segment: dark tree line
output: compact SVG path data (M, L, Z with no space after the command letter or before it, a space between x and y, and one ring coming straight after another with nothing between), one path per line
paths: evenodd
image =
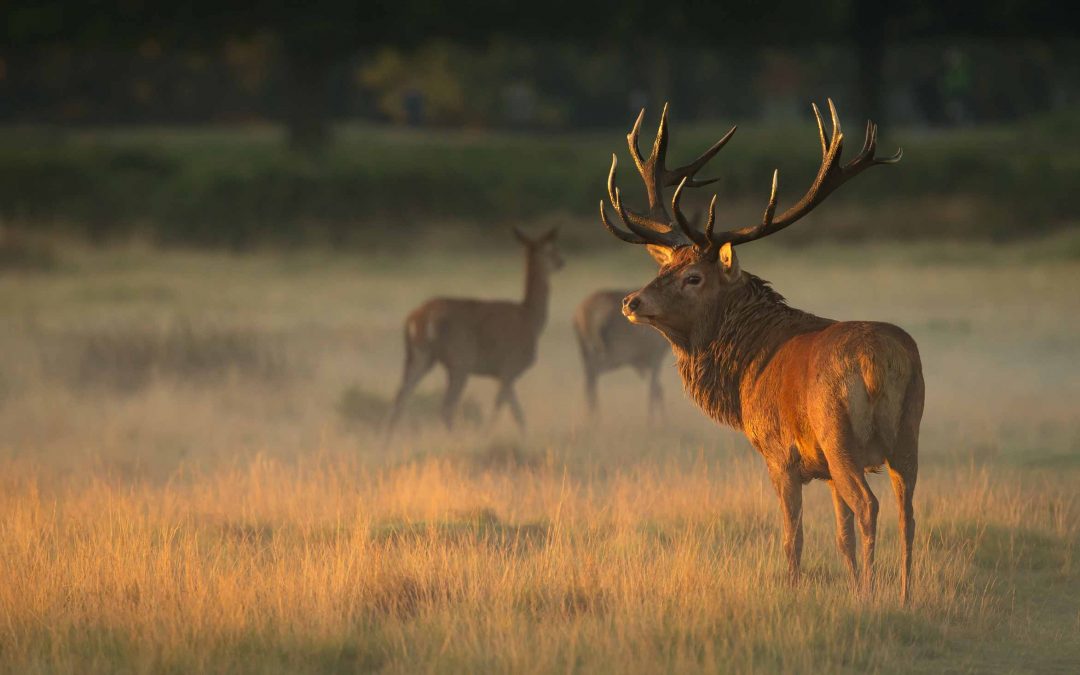
M779 0L772 3L689 0L661 3L632 0L574 3L561 1L516 4L489 0L455 3L420 0L365 2L315 0L305 3L263 3L263 7L195 0L183 3L161 3L144 0L8 0L1 9L0 56L8 71L36 58L44 48L133 50L150 39L168 49L205 50L217 48L229 40L259 34L274 35L282 58L283 91L276 117L286 124L294 145L319 146L329 137L331 73L349 59L389 46L409 49L439 38L479 47L494 39L554 42L616 50L650 78L645 87L663 91L672 72L686 65L677 61L680 46L721 49L731 54L768 45L787 47L820 44L846 45L854 49L858 115L881 119L885 51L888 44L943 36L972 37L1076 37L1067 4L1048 0L1001 0L991 3L943 3L924 0L825 0L814 3Z

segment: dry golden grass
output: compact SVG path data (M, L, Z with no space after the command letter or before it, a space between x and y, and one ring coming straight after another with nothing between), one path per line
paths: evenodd
M346 391L390 397L401 368L400 320L413 303L437 291L505 297L520 292L517 254L473 253L462 261L419 254L406 261L312 253L247 258L128 250L61 253L57 270L0 277L0 505L0 670L13 672L216 671L279 672L988 672L1073 671L1080 660L1080 415L1080 322L1075 313L1080 262L1051 253L1076 244L1069 239L1020 247L881 247L800 250L748 247L742 265L774 281L795 305L836 317L893 320L910 329L922 346L928 384L912 608L898 605L896 512L885 477L871 477L882 506L878 588L870 599L852 594L833 544L831 504L822 484L807 486L806 580L798 589L787 588L779 545L778 508L760 460L739 436L703 421L667 375L668 423L652 430L644 422L645 385L626 372L602 382L605 422L587 427L569 318L574 304L596 286L629 286L649 278L651 266L632 252L571 258L557 290L538 365L519 385L531 430L518 440L509 421L448 436L431 420L384 448L369 427L340 415ZM156 334L179 321L190 327L185 360L212 343L220 378L139 361L140 387L75 384L56 368L80 352L80 337ZM270 357L289 366L268 378L241 366ZM487 410L494 387L475 381L470 395ZM203 336L232 335L229 351ZM432 375L425 388L438 392L442 376Z

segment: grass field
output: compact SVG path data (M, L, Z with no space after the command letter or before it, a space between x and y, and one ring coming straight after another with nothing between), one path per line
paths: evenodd
M553 303L537 366L518 385L530 429L521 439L507 418L485 429L494 387L475 379L467 389L469 425L449 436L434 421L442 374L430 376L409 417L411 429L385 447L373 429L401 373L401 318L431 293L517 297L521 288L520 256L499 249L450 254L430 240L401 259L387 252L351 256L309 250L237 257L129 247L99 250L62 245L48 268L0 275L0 670L8 672L612 672L1075 672L1080 661L1080 285L1080 239L1075 231L1024 245L878 244L790 249L755 243L740 253L743 267L772 280L794 305L828 316L895 321L920 342L927 380L912 607L899 606L896 512L886 476L870 476L882 504L877 588L869 599L852 594L834 545L831 504L824 484L807 486L805 581L788 589L779 541L779 510L762 462L741 436L708 423L682 396L672 367L666 375L667 421L653 428L645 423L646 386L627 371L602 381L603 421L587 424L570 318L574 305L593 288L641 285L653 271L643 253L614 243L587 256L567 250L568 266L554 281Z

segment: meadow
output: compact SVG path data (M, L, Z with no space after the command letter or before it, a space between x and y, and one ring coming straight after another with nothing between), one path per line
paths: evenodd
M97 249L73 243L48 248L47 263L0 274L0 671L16 673L175 672L611 672L1075 672L1080 661L1080 305L1080 238L1074 230L1020 243L832 243L793 248L762 242L739 251L743 267L771 280L793 305L827 316L893 321L905 327L921 345L926 381L912 606L899 605L896 511L886 476L869 477L882 505L876 589L869 598L852 592L834 544L832 506L823 483L806 487L805 579L789 589L780 551L779 508L760 459L740 435L707 422L683 397L673 367L665 374L666 420L650 427L645 418L646 387L629 371L601 380L602 419L587 420L570 317L576 303L594 288L640 286L654 271L644 253L618 244L567 247L537 365L517 386L530 426L520 437L508 418L486 425L495 388L487 381L471 380L460 429L448 435L435 420L442 375L430 375L408 415L406 432L384 445L376 427L401 373L403 316L432 293L516 298L521 292L521 256L510 243L471 248L430 238L353 253L312 248L244 255L159 249L134 243ZM600 230L593 220L566 223L567 231Z

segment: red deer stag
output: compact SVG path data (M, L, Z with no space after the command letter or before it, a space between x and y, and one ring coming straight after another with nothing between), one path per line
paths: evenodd
M918 438L924 399L924 384L917 344L904 330L887 323L829 320L791 307L766 281L740 268L733 247L774 234L801 219L844 183L871 166L899 162L901 152L890 158L875 158L877 126L868 121L862 150L848 163L840 163L844 135L831 99L832 132L828 134L815 105L822 156L821 165L809 190L788 210L777 214L777 172L761 222L721 232L714 231L716 195L712 199L704 232L691 226L679 207L683 189L708 184L694 176L730 140L735 128L692 163L670 171L665 166L668 138L666 105L649 159L642 158L637 143L644 110L628 136L629 151L646 186L649 212L633 212L624 205L615 184L616 159L614 155L608 181L609 198L627 230L617 228L608 220L602 200L600 211L604 226L622 241L644 245L661 266L655 280L623 300L623 312L631 322L654 326L671 342L683 384L690 397L714 420L741 430L763 456L782 506L784 548L792 582L798 581L802 544L802 485L816 478L830 483L835 511L838 546L854 581L866 592L872 587L878 503L864 476L887 465L898 503L901 538L901 600L908 601L914 528L913 499L918 467ZM855 561L854 522L862 537L861 576ZM663 188L674 187L671 220L664 205Z
M534 363L538 338L546 322L549 302L549 276L564 265L555 245L557 227L534 239L515 229L515 234L526 250L526 275L524 298L522 302L492 301L439 297L427 301L408 315L405 324L405 365L401 383L386 425L387 434L392 432L413 389L437 361L447 370L447 388L442 407L442 420L449 430L453 425L453 416L469 375L493 377L500 382L492 415L492 422L503 405L508 405L519 428L524 429L524 415L513 388L518 377Z
M601 374L625 366L631 366L643 377L648 377L649 383L647 412L650 419L658 412L662 411L663 400L658 376L664 356L671 352L666 340L656 332L645 327L632 325L622 315L622 300L629 291L601 290L588 296L577 308L573 320L585 371L585 393L590 414L595 415L598 409L597 380Z

